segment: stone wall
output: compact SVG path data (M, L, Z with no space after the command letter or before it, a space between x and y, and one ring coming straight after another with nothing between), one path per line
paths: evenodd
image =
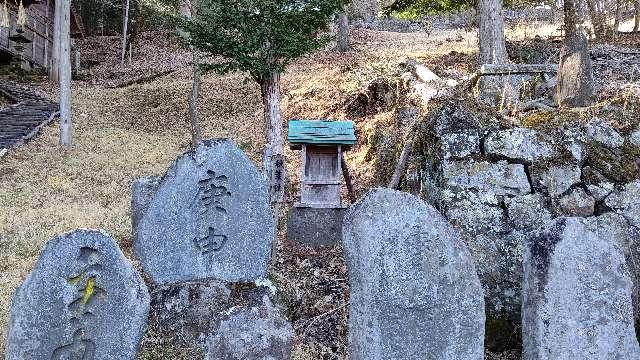
M516 127L477 109L470 110L459 102L449 102L432 111L421 127L420 137L402 189L419 194L438 209L462 234L473 257L485 292L487 311L487 339L489 347L518 346L521 300L522 262L523 242L529 235L556 218L564 216L596 218L600 233L614 239L624 250L627 262L634 275L634 299L637 307L639 273L636 265L640 258L638 249L640 222L640 182L638 174L640 159L640 130L628 122L617 129L596 114L538 114L524 120L530 127ZM621 108L610 106L601 113L612 114ZM547 124L546 129L532 127L537 124Z

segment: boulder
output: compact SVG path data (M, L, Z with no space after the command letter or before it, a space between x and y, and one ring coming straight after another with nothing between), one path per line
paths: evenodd
M143 335L146 329L149 306L149 293L143 280L124 256L114 239L103 230L77 230L49 240L41 254L33 270L16 291L12 301L5 360L42 359L135 359Z
M472 189L481 192L485 192L497 195L523 195L531 192L531 188L523 165L519 164L510 164L505 161L501 161L494 163L484 161L466 160L464 161L451 161L443 162L442 167L442 174L446 187L461 189Z
M616 148L621 147L624 143L624 138L613 128L609 122L597 119L585 125L585 132L587 136L587 139L595 141L607 147L612 148Z
M221 319L220 314L232 306L231 291L225 283L215 280L203 280L199 281L175 283L157 286L151 293L151 321L157 331L181 340L185 343L200 346L204 344L206 338L218 325Z
M387 189L373 189L346 212L343 228L343 241L349 273L349 281L351 294L349 322L349 358L354 360L409 359L484 359L484 325L485 319L483 293L474 265L466 248L459 236L436 210L412 195Z
M531 171L534 187L544 191L554 198L563 194L573 186L577 184L581 181L581 168L575 164L553 165L547 167L543 165L541 167L534 164Z
M487 155L501 158L505 158L514 161L530 163L546 159L557 156L557 153L550 144L542 140L536 130L521 128L516 128L512 129L496 131L490 134L485 138L484 145L484 150Z
M640 147L640 130L635 130L630 136L630 141L633 145L638 146Z
M615 191L605 198L605 205L617 213L622 215L631 225L640 228L640 179L625 185L622 188Z
M225 314L217 330L213 332L207 340L207 347L205 360L216 360L220 359L229 360L261 359L268 360L289 360L291 356L291 351L293 340L293 329L289 322L281 317L265 295L263 306L254 307L234 307Z
M548 209L545 198L541 194L537 193L514 197L506 200L507 211L508 217L511 223L516 229L523 230L527 230L536 229L541 227L552 219L552 214Z
M524 256L523 305L522 312L523 360L558 359L640 359L640 349L635 335L631 295L632 284L621 248L597 228L597 221L581 218L559 218L537 233L527 239Z
M567 216L580 217L584 217L593 216L595 209L595 199L580 188L575 188L559 199L558 204L563 214Z
M134 242L134 250L145 271L156 284L213 278L228 282L252 282L265 276L275 234L275 225L269 202L267 186L263 177L255 166L230 139L218 139L203 142L195 149L179 157L164 176L137 227Z
M441 138L441 157L444 159L450 159L461 158L480 153L480 135L478 131L470 130L468 131L443 134Z

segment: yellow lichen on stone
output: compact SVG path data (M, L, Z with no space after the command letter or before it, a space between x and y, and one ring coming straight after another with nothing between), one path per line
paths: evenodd
M96 281L95 277L92 277L87 280L86 288L85 286L83 297L83 304L87 304L87 303L93 295L94 294Z

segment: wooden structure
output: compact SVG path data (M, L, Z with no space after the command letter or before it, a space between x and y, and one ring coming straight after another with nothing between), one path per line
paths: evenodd
M291 148L295 150L301 150L301 177L300 202L295 206L300 207L320 208L327 209L342 207L340 194L342 181L342 152L348 150L354 145L356 140L353 122L347 121L290 120L288 124L288 140Z
M27 21L23 28L25 37L32 41L25 46L22 56L33 68L48 69L53 45L53 29L55 6L55 0L23 0ZM12 58L17 55L15 49L15 45L9 38L16 33L17 23L18 4L12 0L8 0L8 8L10 20L10 28L4 28L0 27L0 64L9 64ZM84 29L81 20L72 6L71 15L71 37L84 37Z

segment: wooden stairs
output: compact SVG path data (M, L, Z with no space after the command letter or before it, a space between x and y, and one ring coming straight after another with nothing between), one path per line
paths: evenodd
M0 111L0 157L9 149L20 145L32 138L45 126L51 122L58 115L58 104L45 99L29 89L10 82L3 81L0 85L0 95L6 98L14 104Z

